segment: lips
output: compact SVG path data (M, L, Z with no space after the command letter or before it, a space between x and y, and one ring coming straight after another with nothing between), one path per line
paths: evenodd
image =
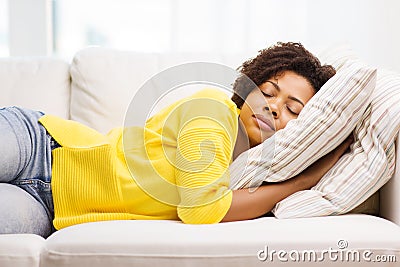
M275 131L274 123L265 116L261 114L254 114L253 116L256 120L260 128L264 130Z

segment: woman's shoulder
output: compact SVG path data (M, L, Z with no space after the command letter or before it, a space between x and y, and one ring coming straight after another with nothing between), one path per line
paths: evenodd
M207 105L204 106L208 106L213 104L211 103L222 103L229 107L231 109L235 111L237 109L236 105L231 99L232 92L227 91L229 90L225 90L218 88L208 87L198 91L186 99L186 100L201 99L214 100L212 101L207 101Z
M193 125L200 123L210 128L214 123L219 122L219 126L224 125L230 129L236 127L238 112L235 103L230 98L227 91L222 91L221 89L208 87L194 92L163 108L146 121L145 128L157 131L166 126L176 129L180 129L188 124Z
M230 100L228 93L231 94L230 92L226 91L224 91L221 89L211 87L207 87L207 88L202 89L193 94L192 97L197 98L208 98L220 100Z

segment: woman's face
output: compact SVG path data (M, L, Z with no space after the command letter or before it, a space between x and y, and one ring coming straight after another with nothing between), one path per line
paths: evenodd
M297 118L299 113L315 93L315 91L309 82L303 77L291 71L285 71L277 77L270 79L251 92L247 97L241 109L240 116L241 121L247 133L251 147L254 147L273 135L277 131L284 128L290 120Z

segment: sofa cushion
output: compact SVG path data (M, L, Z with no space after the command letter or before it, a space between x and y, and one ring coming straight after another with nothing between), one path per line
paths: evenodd
M140 53L95 47L91 47L78 52L75 56L71 65L71 119L78 121L103 133L107 133L111 128L122 126L129 105L135 94L144 83L152 77L165 69L179 64L197 61L206 62L222 63L236 69L247 57L245 54L241 55L198 53L183 53L179 54L167 53L162 54L150 53ZM138 116L147 117L145 111L137 109ZM182 98L179 95L175 96L170 95L173 97ZM151 106L153 103L145 103Z
M0 235L0 267L40 267L40 254L43 247L44 247L45 239L37 235L29 234L7 234L3 235Z
M131 52L126 52L96 48L88 48L77 53L74 58L70 70L72 82L71 85L71 119L80 122L101 132L106 133L113 128L123 125L124 114L132 97L141 84L150 78L149 74L156 73L158 64L157 59L153 54L142 54Z
M400 228L396 225L383 219L367 215L345 215L327 217L279 220L272 217L265 217L252 220L206 225L196 225L184 224L178 221L112 221L88 223L65 228L55 233L48 238L41 257L41 267L48 267L97 266L95 267L110 266L172 266L265 266L270 263L271 258L262 261L265 256L261 250L284 250L288 252L292 250L314 250L319 253L330 248L340 250L339 245L343 249L346 244L348 249L371 250L371 258L382 254L393 255L400 259ZM326 257L325 262L336 266L358 266L359 262L331 261ZM289 259L285 266L314 266L321 262L293 262ZM280 262L276 254L273 263ZM386 266L396 266L396 262ZM362 259L361 264L366 264Z
M65 118L69 118L70 90L69 64L61 59L51 58L37 58L33 57L27 58L8 58L0 59L0 83L1 89L0 106L20 106L53 114Z

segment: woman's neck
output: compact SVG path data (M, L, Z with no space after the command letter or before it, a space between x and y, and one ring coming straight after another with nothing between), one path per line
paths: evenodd
M249 140L244 127L239 117L238 119L238 131L236 141L233 152L233 160L234 160L242 153L250 148Z

